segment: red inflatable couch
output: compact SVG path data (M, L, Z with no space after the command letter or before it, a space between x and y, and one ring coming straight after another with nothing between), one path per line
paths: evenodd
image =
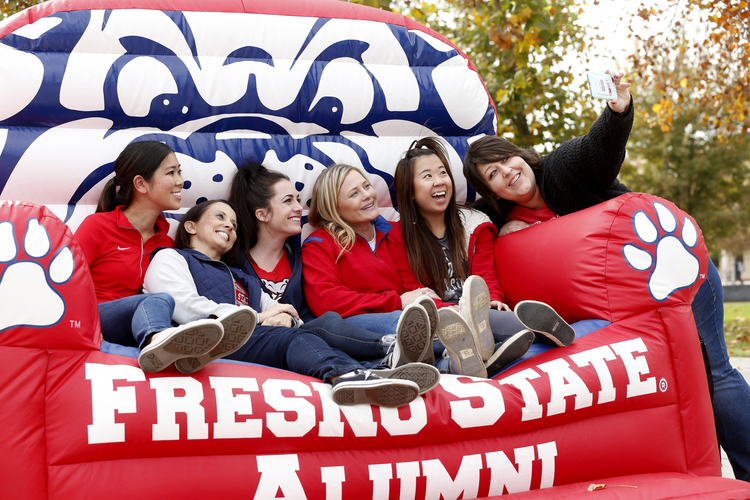
M670 203L648 195L632 194L497 240L497 256L502 265L501 276L511 299L538 298L554 304L570 321L598 318L575 323L580 336L569 348L547 350L521 362L490 380L444 375L439 386L404 408L338 407L330 399L330 386L312 378L261 366L219 361L190 377L171 372L144 374L132 353L114 354L102 351L93 284L82 255L68 228L44 207L24 202L0 202L0 295L4 309L0 337L2 417L0 482L5 498L200 498L211 495L221 498L477 498L542 489L527 495L583 497L591 484L603 486L598 498L748 498L749 484L722 478L706 379L690 305L705 270L706 251L693 220ZM645 270L628 249L629 244L654 257L653 265Z
M496 249L498 272L511 303L530 298L552 304L576 328L579 338L565 350L534 347L532 355L490 380L444 375L438 387L403 408L339 407L331 401L329 385L312 378L258 365L219 361L188 377L171 370L151 375L139 369L134 349L102 343L92 278L72 232L93 208L119 151L132 140L159 139L173 147L184 170L183 211L164 214L173 221L197 201L226 196L233 172L250 157L288 173L306 203L318 172L337 161L354 164L369 174L386 217L397 218L389 187L398 157L415 137L437 135L445 138L454 167L473 138L496 132L494 107L470 60L445 38L403 16L332 0L243 1L239 0L51 0L0 23L0 294L0 496L10 500L175 498L332 499L465 499L506 495L519 498L750 498L749 484L722 478L706 377L690 304L703 279L708 255L696 222L669 202L637 193L498 239ZM459 199L472 199L458 168L454 168Z

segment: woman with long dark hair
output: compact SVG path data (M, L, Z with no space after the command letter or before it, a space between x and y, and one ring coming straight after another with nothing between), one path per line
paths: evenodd
M398 314L393 315L391 323L373 332L365 326L347 323L336 310L318 309L313 313L308 306L303 287L303 262L299 249L291 240L301 232L302 209L297 191L286 175L251 161L237 172L231 187L230 200L237 208L240 237L239 254L236 258L244 272L259 278L264 293L278 302L272 322L281 326L296 326L304 324L304 328L317 334L329 344L360 360L378 359L395 351L392 366L399 366L410 361L417 361L429 344L430 329L426 312L421 308L411 307L402 320Z
M181 357L199 356L216 346L223 336L223 325L216 320L208 319L173 327L171 320L175 302L169 294L144 295L139 293L149 264L151 252L157 248L173 246L173 241L167 234L169 226L161 211L180 209L183 181L178 160L170 147L158 141L142 141L129 144L120 154L114 164L114 177L107 182L101 195L96 213L86 217L77 230L75 236L81 246L91 272L99 305L99 313L103 338L109 342L140 347L139 365L146 371L155 372L162 370Z
M398 163L394 177L401 218L387 242L406 290L428 286L441 298L437 302L440 325L438 336L450 354L451 363L461 365L460 372L484 375L485 370L491 375L523 356L535 338L559 346L569 346L575 338L575 332L546 304L528 301L517 304L515 315L504 302L504 295L496 274L494 258L494 241L498 232L488 218L480 212L457 205L453 178L445 148L440 139L427 137L413 142ZM443 334L457 330L468 330L473 336L461 337ZM465 355L476 345L473 356Z

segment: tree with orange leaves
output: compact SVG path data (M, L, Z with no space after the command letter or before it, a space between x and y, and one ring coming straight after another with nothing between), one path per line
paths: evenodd
M646 84L653 81L660 93L660 99L648 113L649 123L665 131L671 127L671 117L675 107L683 105L687 99L701 105L706 110L699 120L716 130L718 141L726 142L732 135L746 133L750 124L750 10L747 0L667 0L659 4L662 8L641 4L636 21L645 24L646 32L659 33L641 37L639 47L631 59L634 69ZM674 71L678 66L694 68L692 72ZM662 26L665 19L670 20L665 30Z
M0 21L6 17L16 13L33 5L37 4L42 3L47 0L0 0Z

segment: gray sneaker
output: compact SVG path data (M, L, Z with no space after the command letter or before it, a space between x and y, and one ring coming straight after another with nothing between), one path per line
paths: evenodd
M200 356L208 352L221 341L223 333L223 328L220 322L210 319L196 321L161 331L156 339L142 349L138 358L139 364L144 371L155 373L164 369L177 360L192 356Z
M454 310L449 308L441 308L439 312L439 325L437 333L439 339L449 353L451 373L482 378L487 378L487 372L480 353L477 348L474 334L462 316Z
M418 386L420 395L425 393L437 386L440 380L440 372L434 366L423 363L409 363L398 367L390 369L373 369L372 372L381 378L407 380L415 382Z
M426 296L422 296L416 300L416 303L422 306L427 313L430 324L430 347L426 350L424 358L418 361L432 365L436 364L435 363L434 349L432 347L432 341L437 339L437 330L439 321L438 316L438 310L434 300Z
M357 369L351 374L339 376L333 383L332 398L339 405L369 404L387 407L398 407L406 405L418 397L419 387L416 383L408 380L390 379L381 378L370 371L362 369Z
M528 329L524 329L507 339L497 349L491 358L485 364L489 379L501 371L501 370L524 356L534 341L534 333Z
M421 359L425 359L427 350L432 348L430 328L428 315L424 308L418 304L414 303L407 306L402 312L398 322L396 334L396 340L390 363L391 368L396 368L405 364L417 362Z
M207 353L197 357L189 357L178 359L175 363L176 370L184 374L191 374L198 371L214 360L225 357L235 352L248 341L257 323L257 314L251 307L241 306L236 309L219 317L218 321L222 324L224 333L220 342Z
M481 354L482 360L487 362L494 353L495 349L494 337L489 322L490 300L490 295L489 290L484 279L476 275L471 275L464 283L462 296L459 302L459 312L466 322L471 327Z
M534 332L543 335L559 347L566 347L572 344L575 339L575 330L550 306L542 302L527 300L518 303L514 310L516 316L525 327Z

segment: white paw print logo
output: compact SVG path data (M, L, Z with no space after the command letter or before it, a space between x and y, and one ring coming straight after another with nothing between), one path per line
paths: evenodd
M656 212L659 226L665 234L659 237L659 229L645 212L639 211L633 215L634 234L645 244L656 246L649 251L632 244L623 245L623 255L627 263L638 271L652 270L648 280L648 288L653 298L658 301L664 301L675 291L692 285L698 277L700 265L699 260L689 249L695 248L698 238L697 229L688 217L684 217L681 233L677 235L677 218L663 203L653 202Z
M63 284L71 278L74 268L74 256L67 246L62 247L51 261L47 271L41 263L34 260L44 258L51 251L51 242L46 230L36 218L28 219L27 229L23 239L23 250L29 259L19 258L19 248L15 237L13 224L8 221L0 222L0 264L11 263L7 265L0 276L0 302L3 306L3 313L0 317L0 331L17 326L47 327L56 324L63 318L65 311L65 302L53 286Z

